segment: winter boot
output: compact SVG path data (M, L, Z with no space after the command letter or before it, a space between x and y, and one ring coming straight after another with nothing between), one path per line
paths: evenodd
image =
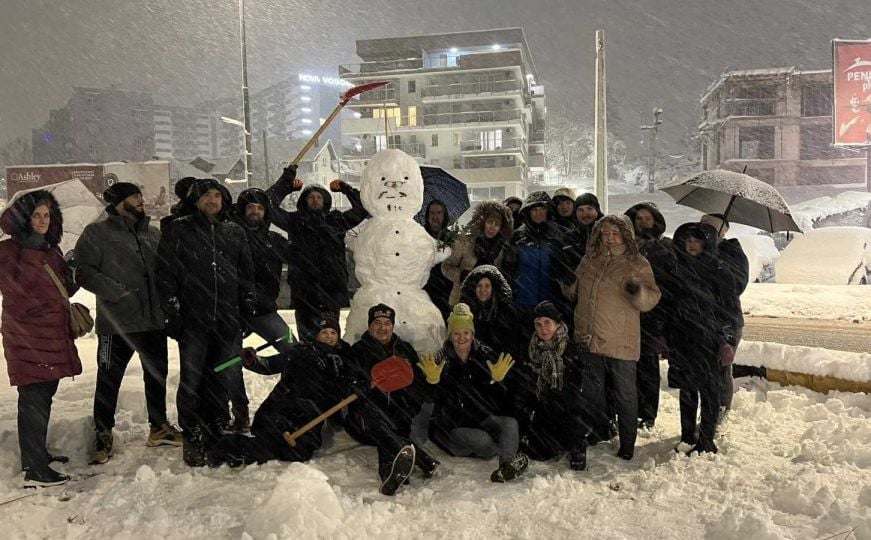
M569 465L572 470L579 471L585 471L587 466L586 445L586 441L584 441L578 449L570 453L569 458Z
M528 457L522 453L518 453L510 459L501 461L498 469L492 473L490 478L492 482L503 483L511 480L521 475L527 469L529 462Z
M250 433L250 420L248 407L246 405L245 407L233 408L233 415L232 432L240 434L246 434Z
M69 476L58 472L47 466L45 468L35 469L25 469L24 488L47 487L61 485L66 483L70 480Z
M634 456L634 448L626 448L621 446L616 455L619 458L627 461L631 461Z
M713 441L700 440L693 448L686 452L687 455L690 456L694 453L702 454L703 453L718 453L718 449L716 445Z
M380 488L380 492L384 495L393 496L399 488L409 476L414 468L416 451L413 445L408 445L401 448L395 457L389 469L383 477L383 482Z
M194 427L190 433L185 432L183 438L183 460L188 466L195 467L202 467L207 464L203 442L203 437L201 427Z
M155 447L163 445L177 446L183 446L183 437L181 431L176 427L167 422L159 427L151 426L147 442L147 447Z
M113 441L113 437L111 429L106 431L97 431L95 439L94 452L92 459L92 464L106 464L112 455Z
M435 476L441 463L421 448L415 445L416 455L416 464L421 471L426 480Z

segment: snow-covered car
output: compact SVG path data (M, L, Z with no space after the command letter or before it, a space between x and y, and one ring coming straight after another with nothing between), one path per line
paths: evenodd
M776 266L776 283L784 283L830 285L867 284L871 275L871 229L860 227L827 227L829 228L814 229L798 236L790 242L779 256Z
M780 254L775 244L774 239L770 236L759 234L754 235L738 235L734 236L740 243L748 259L749 265L749 278L750 282L767 282L772 280L776 261Z

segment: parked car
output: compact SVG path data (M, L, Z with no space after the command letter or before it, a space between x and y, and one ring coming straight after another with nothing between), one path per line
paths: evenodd
M850 284L868 284L871 279L871 229L860 227L827 227L829 228L814 229L795 237L786 247L780 255L776 264L776 283L841 285Z
M775 244L775 240L770 235L764 234L757 234L755 235L738 235L734 236L740 243L748 259L749 265L749 274L751 282L769 282L774 280L774 274L775 264L780 254Z

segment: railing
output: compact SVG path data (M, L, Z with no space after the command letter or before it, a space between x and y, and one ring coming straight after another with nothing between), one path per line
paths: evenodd
M426 158L426 148L424 144L420 143L406 143L402 144L388 143L386 146L376 149L375 145L365 145L359 148L355 147L343 147L343 154L345 158L358 159L365 159L373 156L382 150L387 149L399 149L413 157Z
M461 151L466 152L496 152L506 150L524 150L523 138L518 137L498 140L485 138L461 141Z
M349 102L349 106L364 104L369 104L376 105L385 102L396 102L397 98L397 92L395 88L389 87L372 90L360 94Z
M339 66L339 75L343 77L371 74L388 71L410 71L426 69L454 69L466 67L497 67L518 65L518 60L505 53L518 53L520 49L511 47L498 50L466 51L455 53L427 53L423 56L403 59L371 61L359 63L343 64Z
M521 90L520 80L485 81L478 81L464 82L440 85L433 85L425 87L422 92L422 97L440 97L466 95L476 95L486 93L506 93L517 92Z
M418 70L423 68L423 62L421 57L404 59L383 61L374 61L351 64L344 64L339 66L339 76L358 75L364 75L368 73L376 73L385 71L408 70Z
M507 122L517 120L523 122L523 115L521 110L517 109L511 109L509 110L485 111L453 112L454 113L425 113L418 116L418 121L421 126L453 125L473 123L490 123Z

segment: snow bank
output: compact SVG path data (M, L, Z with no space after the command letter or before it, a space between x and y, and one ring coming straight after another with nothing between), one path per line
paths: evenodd
M845 191L833 196L825 196L812 199L791 206L793 216L797 224L805 231L811 230L816 222L827 217L864 208L871 202L871 192Z
M745 315L758 317L795 318L858 321L871 321L871 286L831 285L800 285L776 283L750 283L741 297L742 307Z
M743 365L767 368L819 376L831 377L860 382L871 382L871 353L857 353L762 342L742 341L736 353L735 362Z
M871 249L871 229L856 227L830 227L810 231L796 237L782 252L776 265L776 279L778 283L804 283L838 285L843 285L857 281L856 275L864 275L863 264L866 258L866 251Z
M754 235L733 236L739 240L741 246L749 261L749 271L750 281L752 282L756 279L760 279L766 274L772 270L779 255L779 252L772 237L763 235L756 234Z

